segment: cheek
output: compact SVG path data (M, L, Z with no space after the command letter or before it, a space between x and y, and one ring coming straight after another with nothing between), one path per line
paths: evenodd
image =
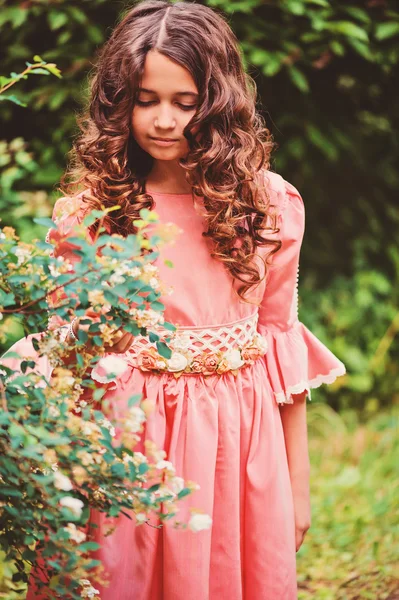
M133 135L137 136L141 135L148 130L148 123L147 125L148 117L146 120L146 115L141 111L133 110L131 118L131 127Z

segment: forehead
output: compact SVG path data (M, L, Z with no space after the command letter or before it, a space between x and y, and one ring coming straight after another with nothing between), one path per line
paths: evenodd
M189 71L167 57L155 51L152 50L147 53L140 87L146 90L150 90L160 95L171 95L183 92L199 93L197 87Z

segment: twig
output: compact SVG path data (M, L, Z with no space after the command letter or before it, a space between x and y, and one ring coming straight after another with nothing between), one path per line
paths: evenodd
M30 67L28 67L15 78L7 84L4 86L0 88L0 94L4 93L7 90L14 85L21 79L25 77L28 73L38 68L46 68L47 63L43 62L28 66Z

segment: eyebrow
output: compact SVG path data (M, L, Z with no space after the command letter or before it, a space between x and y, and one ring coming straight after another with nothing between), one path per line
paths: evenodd
M180 92L176 92L175 95L178 96L189 96L197 98L199 95L199 94L189 91L182 91ZM139 86L138 91L143 92L156 94L156 92L152 90L140 87Z

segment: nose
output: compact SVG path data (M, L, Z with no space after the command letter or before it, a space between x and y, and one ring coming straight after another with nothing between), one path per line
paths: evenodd
M176 120L170 107L166 106L161 106L160 104L159 110L154 122L155 126L159 129L173 129L176 125Z

